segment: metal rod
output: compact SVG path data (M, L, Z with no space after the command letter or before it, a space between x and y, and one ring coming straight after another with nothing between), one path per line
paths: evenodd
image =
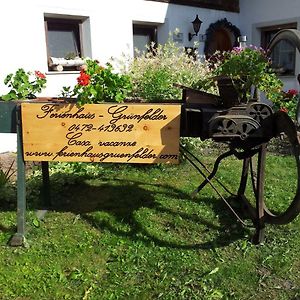
M195 159L208 173L211 173L211 171L207 168L205 164L201 162L199 158L198 158L192 153L187 149L184 146L180 145L180 147L181 147L183 151L185 151ZM220 186L222 186L222 187L225 191L233 196L235 196L235 194L230 191L217 177L213 178L217 181Z
M240 184L238 191L238 196L243 195L244 195L246 188L246 187L248 176L249 167L250 159L249 157L248 157L244 159L243 162L242 172Z
M49 167L49 162L47 161L43 161L41 162L42 172L42 179L43 183L42 190L42 194L43 206L47 207L48 209L51 205L50 186Z
M254 172L252 158L250 161L250 165L251 179L252 186L254 193L256 199L257 197L257 174L256 177Z
M231 150L229 151L224 153L217 157L216 162L215 160L214 166L212 171L198 187L196 190L198 192L205 187L205 186L216 174L220 164L223 159L233 154L233 151Z
M247 184L249 170L249 166L251 163L251 158L249 157L245 158L244 157L243 163L241 179L240 184L238 191L238 198L243 204L246 209L248 214L249 214L252 221L254 224L257 217L256 210L251 204L247 198L246 199L245 192Z
M16 246L20 246L25 244L25 240L26 208L26 195L25 172L25 163L23 158L22 139L21 115L21 107L19 104L16 109L17 123L17 232L12 238L9 245Z
M254 238L254 242L258 244L259 243L263 242L264 238L265 223L264 220L264 198L263 200L264 192L265 168L266 152L266 144L263 144L260 150L258 155L257 176L258 178L257 183L256 204L257 219L256 222L256 233Z
M204 173L189 157L184 153L183 154L186 158L199 172L207 181L207 182L217 194L224 202L228 207L230 210L235 216L239 222L241 222L242 225L246 227L252 227L245 223L241 218L235 211L225 198L222 195L215 187L212 183L210 179L208 179Z

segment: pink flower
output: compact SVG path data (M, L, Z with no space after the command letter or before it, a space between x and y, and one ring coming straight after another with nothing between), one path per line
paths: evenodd
M237 55L241 53L244 49L245 48L239 47L234 47L231 52L234 54L238 54Z

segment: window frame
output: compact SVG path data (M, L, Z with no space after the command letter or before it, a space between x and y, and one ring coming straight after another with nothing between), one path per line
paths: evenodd
M75 37L77 46L78 55L80 58L83 57L83 32L82 28L83 20L75 18L73 19L66 18L62 17L44 17L44 24L46 40L47 58L48 71L58 71L60 70L55 70L51 65L49 45L48 36L49 27L53 27L55 29L59 30L59 28L64 28L62 27L69 29L75 33ZM62 71L71 71L78 70L78 66L64 66Z

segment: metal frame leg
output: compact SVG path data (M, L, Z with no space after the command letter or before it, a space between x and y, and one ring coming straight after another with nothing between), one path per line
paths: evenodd
M25 236L26 212L26 194L25 171L25 163L23 158L22 139L21 116L21 111L20 106L17 106L17 113L16 111L17 117L17 231L15 235L11 238L10 243L11 246L25 246L26 242Z
M51 206L50 187L49 169L49 165L48 161L43 161L41 162L42 172L42 176L43 184L42 191L43 201L43 205L47 208L49 208Z
M263 242L265 237L265 222L264 199L264 190L265 168L266 148L266 144L263 144L260 148L258 153L257 172L257 183L253 182L253 174L251 156L244 158L243 163L242 174L237 196L238 200L242 201L245 209L251 219L256 230L252 240L254 244L259 244ZM254 207L248 200L245 195L245 193L247 182L249 170L249 165L252 179L252 185L255 197L256 202Z
M251 204L248 200L245 195L245 193L248 177L249 169L251 158L252 157L247 157L243 159L243 164L241 177L240 184L237 195L237 200L242 202L242 208L245 212L251 219L254 224L257 216L256 210Z
M257 176L257 187L255 197L256 195L256 220L255 224L256 230L255 234L253 238L253 242L256 244L259 244L263 242L265 237L265 222L264 199L264 189L265 171L266 149L266 144L263 144L258 155Z
M37 210L36 213L37 217L41 220L44 219L45 216L48 210L51 206L50 184L49 169L49 164L47 161L43 161L41 162L42 174L42 179L43 183L41 191L42 199L42 205L41 209Z

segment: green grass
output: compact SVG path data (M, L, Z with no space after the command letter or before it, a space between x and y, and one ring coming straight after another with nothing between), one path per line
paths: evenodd
M250 242L253 228L242 227L211 188L207 186L193 199L189 196L201 181L200 175L187 162L176 166L65 164L60 163L52 167L51 183L51 196L53 207L41 221L36 218L35 210L42 207L39 200L40 172L36 171L28 180L27 189L28 193L27 234L28 248L20 247L14 248L6 245L15 231L16 215L14 203L7 193L1 198L0 227L0 299L201 299L296 299L300 293L300 257L299 218L284 226L267 226L265 243L257 247ZM295 180L292 157L277 157L269 155L266 194L271 204L276 208L286 201ZM240 175L241 162L230 158L222 163L217 177L236 192ZM215 157L205 157L205 161L211 166Z

